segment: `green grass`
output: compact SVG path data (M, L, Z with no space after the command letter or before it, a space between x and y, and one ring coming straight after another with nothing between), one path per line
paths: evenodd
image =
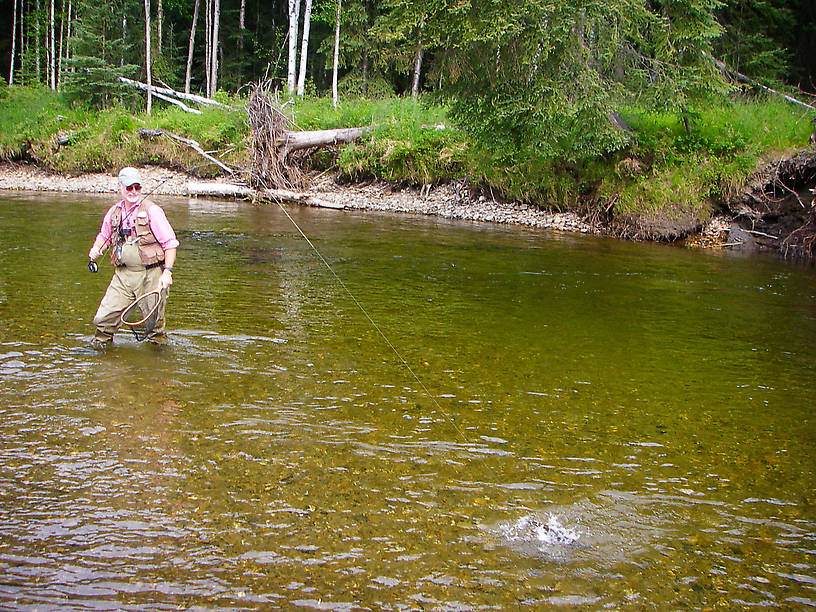
M282 109L299 129L310 130L349 127L371 128L359 142L312 154L308 161L317 168L333 167L350 180L377 178L404 184L425 185L463 178L498 195L563 210L607 209L621 215L649 214L667 207L704 218L712 208L712 201L733 194L764 162L805 147L812 127L812 114L775 97L741 97L688 110L690 133L678 114L647 112L640 109L623 109L621 113L632 128L629 144L607 156L569 161L550 149L514 148L509 143L475 143L456 127L445 106L402 97L342 100L335 110L329 97L308 97L285 102ZM145 138L137 134L139 127L160 128L199 142L203 148L235 167L247 167L249 137L243 98L219 93L220 100L238 110L203 108L202 115L193 115L157 100L152 116L123 109L92 110L43 88L0 86L0 159L30 159L57 172L110 171L123 165L158 164L212 176L220 171L189 148L166 138ZM69 146L57 146L58 137L69 137Z
M608 199L617 196L615 207L618 212L637 213L656 210L670 199L681 204L687 210L704 211L710 208L710 201L732 196L764 163L807 146L813 117L796 106L779 99L762 98L742 98L711 105L691 113L691 134L687 133L679 116L629 113L627 119L636 131L636 142L620 154L616 167L620 167L620 159L635 159L642 165L643 172L632 176L617 171L603 178L598 189Z

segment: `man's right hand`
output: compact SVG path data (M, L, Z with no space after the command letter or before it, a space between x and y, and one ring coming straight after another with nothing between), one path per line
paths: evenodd
M88 256L90 260L94 260L100 257L102 254L101 250L100 250L95 246L93 246L90 250L88 254Z

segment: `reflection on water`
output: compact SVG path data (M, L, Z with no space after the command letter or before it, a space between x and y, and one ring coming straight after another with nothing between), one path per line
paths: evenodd
M426 219L295 209L291 211L327 261L398 351L398 357L279 211L203 200L165 202L182 242L168 309L171 347L156 350L123 333L105 354L90 349L91 319L110 272L87 273L85 254L108 202L99 197L13 195L0 201L0 607L77 609L176 608L434 609L451 610L566 607L655 609L759 606L792 609L816 605L813 391L816 330L815 271L767 258L743 258Z

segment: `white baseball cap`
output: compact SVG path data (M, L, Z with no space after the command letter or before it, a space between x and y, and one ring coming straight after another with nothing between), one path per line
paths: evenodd
M139 172L136 168L130 167L123 167L119 173L118 178L119 181L123 186L128 187L134 184L141 183L141 177Z

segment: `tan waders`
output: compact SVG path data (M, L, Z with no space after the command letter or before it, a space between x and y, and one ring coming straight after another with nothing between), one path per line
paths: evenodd
M96 327L94 344L104 346L111 343L114 335L121 325L120 316L123 310L136 298L158 288L159 280L162 273L162 266L158 265L146 268L141 262L137 243L129 241L121 245L120 259L124 265L115 267L113 277L95 315L93 322ZM163 299L160 304L155 327L146 340L155 344L167 344L164 315L166 299Z

